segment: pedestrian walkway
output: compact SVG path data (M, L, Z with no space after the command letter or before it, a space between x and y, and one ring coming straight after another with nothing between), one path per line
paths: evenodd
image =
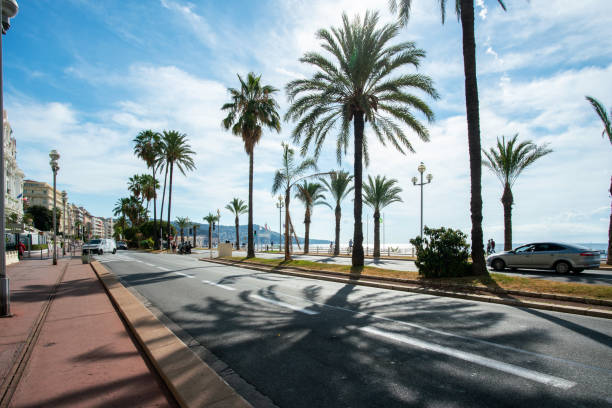
M0 407L98 407L102 406L125 407L172 407L176 405L155 373L150 370L112 305L102 286L89 265L81 263L80 259L60 259L57 266L53 266L50 260L26 260L6 268L11 284L11 310L13 317L0 319Z

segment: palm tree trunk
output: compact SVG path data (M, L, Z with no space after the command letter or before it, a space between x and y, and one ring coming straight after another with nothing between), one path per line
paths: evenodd
M157 226L156 219L157 219L156 196L157 195L155 185L156 187L155 170L155 166L154 164L152 170L153 180L153 184L154 194L153 198L154 204L154 208L153 215L154 213L153 226L153 230L154 248L156 247L158 234L156 226Z
M208 236L208 246L209 250L212 249L212 225L213 224L209 223Z
M163 234L161 233L163 230L163 211L165 195L168 171L168 166L166 165L165 171L164 184L162 196L162 200L160 208L160 217L159 215L160 223L160 240L159 245L160 243L160 249L162 249L162 242Z
M285 261L291 260L290 250L289 247L291 239L289 232L289 214L290 194L290 190L288 187L285 192L285 258L284 256Z
M608 265L612 265L612 211L610 215L609 230L609 234L608 238L609 238L608 244L607 257L607 263ZM612 178L611 176L610 193L612 196Z
M235 220L236 242L236 249L238 250L240 249L239 236L239 219L238 215L236 215Z
M249 156L249 192L248 225L248 235L247 254L247 258L251 258L255 257L254 248L253 225L253 163L254 159L253 157L254 153L252 150Z
M513 197L510 186L507 182L501 199L503 205L504 213L504 251L508 251L512 249L512 220L511 222L512 213Z
M335 239L334 256L338 256L340 252L340 242L339 244L340 236L340 229L341 213L341 209L340 204L338 201L335 211Z
M309 252L309 228L311 220L310 219L310 208L307 206L305 214L305 221L304 219L305 227L305 237L304 250L304 254L310 253Z
M170 238L171 230L170 226L171 208L172 185L173 173L173 164L171 161L170 166L170 176L169 180L168 203L168 213L167 222L168 230L167 234L168 238L168 242L170 245Z
M194 224L192 228L193 228L193 246L195 249L196 245L197 229L197 225Z
M181 228L180 232L181 234L181 243L184 243L184 228Z
M354 198L354 231L352 257L352 267L362 267L364 264L363 239L362 222L362 194L363 142L364 123L363 112L356 112L354 116Z
M465 80L466 107L468 130L468 144L471 179L471 199L470 203L472 227L471 231L472 269L473 275L484 275L488 274L486 267L484 255L482 223L481 168L481 147L479 123L479 106L477 82L474 24L474 7L473 0L461 0L461 22L463 34L463 49Z
M380 212L376 209L373 216L374 218L374 252L373 257L376 258L380 258Z

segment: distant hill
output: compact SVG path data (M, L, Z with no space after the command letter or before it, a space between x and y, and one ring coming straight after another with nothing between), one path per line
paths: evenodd
M261 226L255 223L252 229L256 232L255 241L264 244L274 242L274 244L278 244L280 237L279 233L274 231L267 231ZM222 242L226 241L235 242L235 226L221 225L220 237ZM208 239L208 223L197 223L197 236ZM246 225L240 225L239 229L240 239L241 242L247 242L248 226ZM329 240L314 239L310 237L310 244L330 244ZM191 228L187 228L184 232L185 236L192 236ZM172 223L180 236L180 231L175 222ZM217 225L213 231L213 237L217 237ZM304 237L298 237L300 244L304 244Z

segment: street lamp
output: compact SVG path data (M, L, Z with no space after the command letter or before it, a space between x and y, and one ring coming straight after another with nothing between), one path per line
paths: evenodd
M63 212L63 234L62 236L63 244L62 251L64 257L66 253L65 247L66 249L66 241L65 237L66 235L66 205L67 195L66 190L62 191Z
M0 317L10 317L10 289L9 280L6 274L6 258L5 211L4 207L6 190L4 176L4 122L2 121L0 133L2 137L0 143L0 235L1 239L0 246ZM3 0L0 9L2 24L2 34L6 33L10 26L10 19L14 17L18 11L18 3L14 0ZM2 80L3 76L2 69L2 35L0 35L0 112L3 118L3 85Z
M49 154L50 159L50 164L53 174L53 222L52 226L53 230L53 265L57 265L57 258L56 235L56 176L59 169L58 160L60 157L59 153L54 149Z
M279 210L279 251L282 251L282 210L284 207L283 196L279 194L278 198L278 202L276 204L276 208L280 209Z
M423 182L423 174L426 169L425 165L421 162L417 169L420 174L420 184L416 176L412 178L413 185L420 186L421 194L421 210L420 233L420 237L424 236L423 235L423 186L427 184L431 183L433 177L430 173L426 175L427 182Z
M221 229L220 222L220 211L221 210L217 209L217 214L218 232L218 252L220 249L220 233Z

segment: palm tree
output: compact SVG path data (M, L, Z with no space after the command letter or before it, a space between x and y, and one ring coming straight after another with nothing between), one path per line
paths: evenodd
M142 186L142 180L141 175L135 174L135 175L129 178L128 181L128 189L136 199L140 200L143 187Z
M272 193L275 194L283 189L285 193L285 260L287 261L291 259L289 247L290 241L289 229L290 219L289 207L291 194L291 188L300 180L304 178L317 176L319 174L315 174L308 176L303 176L307 170L317 170L315 159L307 159L300 163L296 163L294 150L287 144L282 142L283 154L282 167L276 171L272 188Z
M588 96L586 98L591 104L600 118L603 123L604 127L602 134L602 136L607 135L612 144L612 109L609 116L607 113L602 103L592 97ZM612 266L612 211L610 215L609 228L609 235L607 255L607 264ZM609 191L612 196L612 177Z
M504 250L508 251L512 249L512 227L511 218L512 206L514 201L511 189L514 183L523 170L532 164L538 159L552 152L552 150L547 148L547 143L539 146L530 141L517 142L518 134L515 134L512 138L507 141L503 135L501 139L497 138L497 146L491 147L489 151L483 150L486 159L483 163L485 167L489 168L498 178L502 184L504 190L501 200L504 210Z
M236 242L236 249L238 250L240 249L239 236L239 216L248 212L248 207L243 200L238 198L234 198L230 203L224 207L235 215L235 220Z
M157 237L156 219L157 209L156 202L157 194L156 192L159 187L159 183L156 178L156 171L159 167L158 159L159 157L161 142L161 133L150 130L143 130L132 140L135 144L134 149L134 154L145 162L148 168L151 168L152 172L152 179L153 193L150 191L147 192L147 197L152 197L154 205L153 214L153 224L154 236ZM157 244L157 238L155 240Z
M321 180L333 198L335 206L335 238L334 255L339 255L340 251L340 232L341 210L341 201L348 196L349 193L354 190L353 186L349 186L354 177L345 171L340 171L338 172L334 172L330 175L330 179L329 183L326 179L321 179Z
M120 215L125 217L127 213L128 208L130 199L127 197L122 198L118 199L113 210L113 215L118 216Z
M368 175L368 182L364 186L364 201L374 212L373 216L374 220L374 258L380 258L380 210L395 202L403 202L399 195L403 190L396 185L397 179L388 179L384 176L377 175L375 179Z
M177 217L176 219L176 223L180 230L181 239L181 243L184 243L184 229L190 226L190 221L188 217Z
M196 241L197 233L198 224L194 222L192 225L193 233L193 246L195 249L196 245Z
M221 121L226 130L230 129L233 134L242 138L246 152L249 156L249 187L248 210L248 234L247 257L254 257L253 234L253 176L254 148L261 138L263 127L280 132L280 118L278 112L279 107L276 101L271 95L279 90L269 85L261 85L260 81L261 77L249 72L246 83L239 74L240 90L228 88L231 96L231 102L224 104L221 109L229 114Z
M476 55L474 7L474 0L455 0L455 10L461 22L465 83L465 90L468 136L468 148L470 165L471 187L471 195L470 206L472 226L471 234L472 270L474 275L488 275L484 255L482 223L482 204L481 181L482 163L479 118L479 105L476 66ZM389 0L392 12L398 12L400 23L404 25L409 21L412 0ZM442 21L443 25L446 17L446 0L438 0L440 4ZM505 11L506 7L502 0L496 0Z
M362 163L369 164L368 143L364 133L365 122L369 122L372 132L383 146L389 143L400 152L414 151L404 129L412 129L421 140L429 141L429 132L413 113L420 112L431 122L434 118L433 112L422 99L408 92L413 89L423 92L434 98L439 97L429 77L421 74L399 74L397 69L410 65L417 68L426 52L417 48L413 42L403 42L393 45L387 44L398 35L399 24L387 24L377 29L378 13L368 11L362 21L358 16L351 22L343 13L343 27L319 30L316 36L323 41L323 49L330 53L332 58L314 52L306 53L299 61L315 66L316 72L311 79L294 80L285 87L292 104L286 114L284 119L299 121L293 132L294 143L302 142L302 154L306 153L310 144L314 145L315 157L319 154L328 133L337 131L337 162L346 151L350 135L351 121L353 125L354 157L354 228L352 266L361 267L364 263L362 219Z
M173 131L163 131L163 146L165 165L169 170L168 208L168 216L167 214L168 225L170 225L171 206L172 194L173 170L175 165L184 176L186 170L195 170L195 165L192 157L195 153L187 142L187 134L182 134L177 131L171 130ZM170 228L168 231L168 243L170 240Z
M323 193L324 189L324 185L314 182L310 183L305 179L302 184L297 185L297 190L295 197L302 201L305 207L305 219L304 217L305 231L304 254L309 253L309 232L313 207L317 205L323 205L330 206L324 201L325 197Z
M202 219L207 222L208 222L209 225L208 230L208 248L212 250L212 231L214 224L214 223L218 221L218 216L215 215L209 212L209 214Z
M153 176L146 174L140 175L141 187L142 191L141 192L142 199L147 202L146 209L148 213L149 204L151 200L155 200L157 194L156 191L160 188L159 184L157 180L155 180ZM155 215L154 217L154 226L155 224ZM155 207L154 212L155 214Z

